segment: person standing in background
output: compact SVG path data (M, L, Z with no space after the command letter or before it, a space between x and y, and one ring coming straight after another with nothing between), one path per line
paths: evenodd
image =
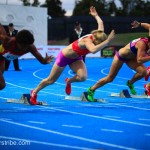
M14 29L14 27L13 23L9 23L8 28L7 35L11 37L17 36L16 35L18 32L18 30ZM13 62L15 70L16 71L21 71L21 68L20 70L19 65L18 58L16 59L14 59ZM10 65L11 60L10 62L10 60L6 60L5 63L5 72L6 70L7 72Z
M73 43L74 41L85 35L86 35L86 33L81 26L81 24L77 21L76 20L74 30L72 31L69 37L69 44ZM84 63L85 61L85 57L87 56L82 56Z

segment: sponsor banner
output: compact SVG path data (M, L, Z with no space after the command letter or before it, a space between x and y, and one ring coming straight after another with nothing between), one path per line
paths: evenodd
M44 58L47 52L48 56L52 55L56 58L59 52L67 46L56 46L58 45L50 46L41 46L37 45L36 47L37 49ZM19 58L20 59L35 59L35 57L30 53L28 53L24 55ZM87 57L101 57L101 53L99 52L98 52L94 54L91 53L86 56Z

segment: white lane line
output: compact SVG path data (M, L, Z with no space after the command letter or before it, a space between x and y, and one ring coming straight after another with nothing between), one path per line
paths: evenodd
M150 134L145 134L146 136L150 136Z
M32 121L28 121L29 123L42 124L46 124L46 122L42 122Z
M120 145L113 144L105 142L95 140L82 137L74 135L69 134L56 131L52 130L50 130L43 128L38 127L25 124L15 122L2 119L0 119L1 122L4 122L17 125L20 126L28 128L31 128L37 130L46 132L59 135L67 137L76 139L89 142L98 144L107 146L112 147L118 148L126 150L136 150L136 149L128 147L127 147Z
M150 125L149 124L145 124L136 122L129 121L116 119L110 118L99 116L98 116L87 114L76 112L65 110L57 108L48 107L44 106L40 106L43 107L50 109L59 111L66 112L73 114L85 116L95 118L97 118L101 119L114 121L124 123L135 125L143 126L148 127L150 127Z
M146 121L150 121L150 119L140 118L139 119L139 120Z
M110 118L108 117L113 118L122 118L118 116L112 116L104 115L104 117Z
M76 128L82 128L82 126L69 125L62 124L64 125L61 126L65 127Z
M85 147L80 147L71 145L57 144L52 143L48 142L43 142L34 140L28 139L17 138L4 136L0 136L1 139L6 139L20 141L26 142L29 146L32 142L33 143L45 145L58 147L62 147L70 149L74 149L85 150L96 150L94 149L93 149Z
M142 110L150 110L150 109L146 108L137 107L125 105L119 104L114 104L114 105L126 107L137 109Z
M118 130L106 129L101 129L102 131L113 132L123 133L125 131Z

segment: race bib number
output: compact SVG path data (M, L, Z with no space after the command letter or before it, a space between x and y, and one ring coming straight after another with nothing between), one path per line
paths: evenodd
M18 58L20 56L9 53L11 52L6 52L8 53L3 54L3 58L4 57L8 60L13 60Z

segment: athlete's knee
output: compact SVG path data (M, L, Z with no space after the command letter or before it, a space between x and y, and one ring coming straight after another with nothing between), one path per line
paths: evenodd
M146 76L147 75L147 71L148 70L144 69L141 71L137 73L142 77Z
M88 78L87 77L86 75L81 75L83 76L76 75L76 80L81 81L79 82L84 81Z

